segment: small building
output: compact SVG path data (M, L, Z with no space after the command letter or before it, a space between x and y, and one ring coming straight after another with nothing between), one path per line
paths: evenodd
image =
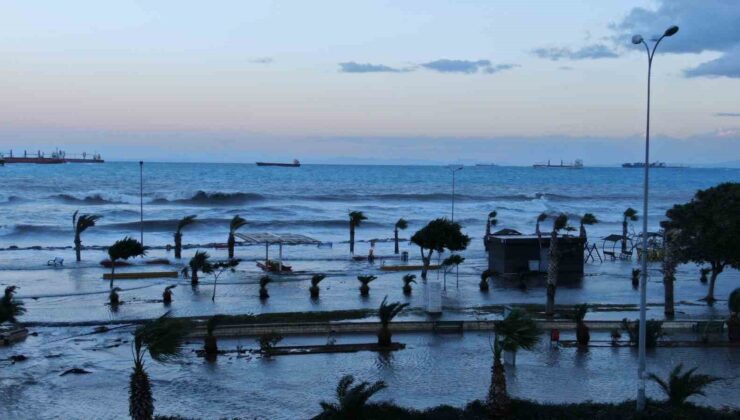
M550 236L543 234L540 242L536 235L504 235L495 234L485 237L484 243L488 256L488 269L501 274L516 274L524 272L547 272L549 263L549 254ZM558 245L562 253L559 269L559 274L565 277L578 277L583 275L584 269L584 240L576 236L560 236Z

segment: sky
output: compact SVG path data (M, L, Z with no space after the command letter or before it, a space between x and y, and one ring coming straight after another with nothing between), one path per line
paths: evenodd
M674 23L681 28L675 36L662 40L653 64L651 133L654 159L674 163L740 165L740 0L568 1L441 0L192 1L0 1L0 151L62 148L69 153L98 152L110 160L252 162L256 160L301 160L308 163L472 163L527 164L548 159L571 161L580 157L589 166L641 160L644 146L647 75L647 55L643 47L630 44L631 35L639 33L648 41Z

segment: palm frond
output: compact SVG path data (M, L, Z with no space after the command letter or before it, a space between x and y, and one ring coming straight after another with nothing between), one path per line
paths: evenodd
M582 322L585 318L586 315L588 311L588 304L584 303L584 304L579 305L576 309L574 316L576 322Z
M380 320L383 325L387 325L404 309L409 306L409 303L405 303L395 302L388 304L387 301L388 296L385 296L380 306L378 311L378 315Z
M13 298L17 290L17 286L6 286L3 297L0 300L0 324L1 324L7 321L16 322L18 316L22 315L26 312L26 308L24 307L24 303Z
M75 232L78 234L83 232L87 229L91 227L95 226L96 222L103 217L101 215L91 214L84 214L79 216L76 220L75 228Z
M199 271L207 274L213 272L213 267L210 262L210 256L207 252L203 251L196 251L195 255L191 258L188 264L192 271Z
M581 220L581 224L586 225L592 225L598 223L596 216L591 213L586 213L582 216Z
M197 218L197 215L188 215L180 220L177 225L176 232L180 233L182 229L191 224L195 223L195 219Z
M546 220L548 216L547 213L543 212L538 215L537 220L538 222L542 222Z
M553 230L558 231L563 229L566 228L568 221L568 217L565 213L560 213L555 219L553 223Z
M350 211L349 214L350 223L354 226L356 227L360 226L362 221L367 220L367 218L362 211Z
M416 275L414 274L405 274L402 279L404 283L405 284L416 283L415 281Z
M138 346L142 346L146 348L153 359L160 362L166 362L177 358L181 353L183 340L192 329L192 324L189 320L170 318L168 311L166 314L154 320L149 321L138 327L134 333L135 340Z
M314 286L318 286L318 285L326 276L323 274L316 274L312 276L311 281L311 285Z
M408 223L405 219L401 218L395 223L395 228L399 230L404 230L408 227Z
M377 279L377 276L371 275L358 275L357 278L361 283L366 285L373 281Z
M234 234L239 229L247 224L247 220L238 215L236 215L231 219L230 224L230 234Z
M501 337L500 340L501 347L506 351L515 351L519 349L530 350L536 346L540 339L540 331L535 321L524 311L518 308L512 310L504 320L498 322L495 327L496 334Z
M684 404L689 397L696 395L705 396L704 389L709 385L722 379L720 378L708 375L695 373L697 369L696 367L683 372L683 364L678 364L670 373L667 381L652 373L648 375L648 379L652 380L661 388L668 398L670 404L676 408Z
M637 214L638 214L637 210L634 209L630 207L625 210L623 214L625 220L629 220L634 221L638 220L638 218Z
M442 263L443 266L450 266L454 265L456 266L463 263L465 260L465 258L457 254L454 254L449 257L446 258Z
M124 239L117 241L111 246L108 248L108 252L111 262L120 259L126 260L133 257L142 256L146 254L145 248L143 246L138 240L130 237L125 237Z
M272 282L272 280L270 276L264 275L266 276L262 276L259 280L259 284L261 288L263 288L267 286L268 284Z

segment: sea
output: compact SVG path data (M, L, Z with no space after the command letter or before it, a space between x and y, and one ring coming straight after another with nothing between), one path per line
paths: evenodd
M601 222L588 230L598 236L621 231L622 211L631 206L642 213L643 171L639 169L588 167L580 170L493 166L468 166L456 173L453 216L452 171L443 166L304 165L298 168L258 167L253 164L179 163L144 163L142 173L138 162L110 162L102 164L33 165L13 164L0 167L0 248L41 246L46 247L73 246L73 212L102 215L102 219L82 236L84 246L106 246L127 235L138 238L142 227L141 200L143 204L143 232L146 246L164 246L172 243L172 234L179 219L187 215L197 215L197 223L186 228L183 241L191 245L226 241L230 219L238 214L248 221L243 233L300 233L340 247L348 238L348 211L361 211L368 217L357 230L358 242L392 238L394 224L400 217L409 221L409 228L400 235L406 238L433 218L454 218L471 238L482 238L487 214L494 210L498 212L498 228L512 228L527 234L533 232L536 216L542 212L567 214L576 228L580 216L587 212L594 213ZM723 182L740 180L740 169L667 168L651 170L648 222L651 230L656 230L667 209L675 204L689 201L696 191ZM640 230L639 221L629 229Z

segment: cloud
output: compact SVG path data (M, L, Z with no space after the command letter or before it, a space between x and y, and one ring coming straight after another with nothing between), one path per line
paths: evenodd
M538 48L532 51L537 57L554 61L557 61L563 59L574 60L612 58L619 57L616 51L608 46L603 44L592 44L580 48L580 49L575 50L565 47Z
M360 63L355 62L351 61L352 62L347 62L339 63L340 68L340 72L347 73L368 73L391 72L400 72L404 71L404 70L380 64Z
M715 113L714 116L721 117L740 117L740 112L734 113L736 112L717 112L719 113Z
M413 67L403 68L393 67L381 64L359 63L353 61L340 63L340 72L349 73L369 73L388 72L395 73L416 71L421 68L442 73L474 74L479 73L492 74L518 67L518 65L506 63L493 65L490 60L462 60L441 59L424 63Z
M665 29L672 25L678 25L680 29L675 38L662 42L660 48L662 52L685 53L700 53L706 51L722 52L724 54L718 58L684 71L686 77L700 77L698 76L740 78L740 3L736 0L662 0L654 10L638 7L634 8L619 22L610 27L615 31L614 42L627 46L632 35L640 34L649 39L660 36Z
M441 59L421 64L419 65L426 69L443 73L451 73L474 74L480 72L489 74L493 74L504 70L508 70L519 66L518 65L512 64L503 64L493 65L490 60L486 60L482 59L473 61L467 60Z

